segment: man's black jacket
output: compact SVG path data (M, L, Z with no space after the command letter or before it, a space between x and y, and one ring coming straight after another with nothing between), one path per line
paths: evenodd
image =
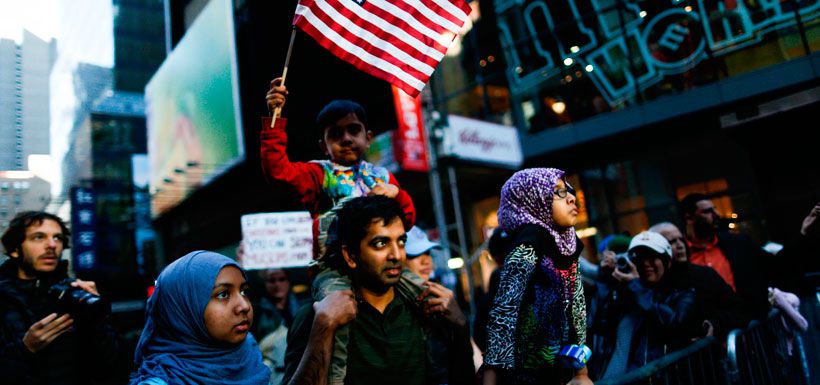
M23 384L28 385L49 384L47 385L93 384L94 380L108 377L116 359L117 347L115 333L106 320L75 320L72 330L61 335L46 348L36 353L31 353L22 343L23 337L32 325L52 313L58 313L56 306L47 294L48 288L55 283L67 278L67 264L61 263L53 273L42 276L35 280L22 280L17 277L17 262L10 258L0 266L0 382L7 385Z

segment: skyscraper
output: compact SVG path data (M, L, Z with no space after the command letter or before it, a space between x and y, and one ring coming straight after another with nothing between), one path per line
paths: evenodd
M41 39L28 31L24 31L22 43L18 45L14 40L0 39L0 170L26 170L28 154L50 154L49 130L50 114L49 76L56 57L56 40L46 41Z

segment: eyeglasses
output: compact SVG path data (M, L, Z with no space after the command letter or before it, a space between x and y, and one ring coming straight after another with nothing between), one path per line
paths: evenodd
M576 196L576 192L574 188L570 187L568 187L559 189L553 191L554 195L558 196L560 198L566 198L568 194L572 194L570 195Z

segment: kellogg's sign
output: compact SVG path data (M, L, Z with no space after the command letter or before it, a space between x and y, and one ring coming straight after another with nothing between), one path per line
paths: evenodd
M458 116L450 115L448 119L450 125L445 129L444 148L444 155L456 157L462 159L517 168L523 163L523 156L516 128Z

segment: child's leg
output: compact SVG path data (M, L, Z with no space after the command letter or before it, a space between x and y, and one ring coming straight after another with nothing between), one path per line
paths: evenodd
M397 293L403 297L411 303L416 303L416 298L426 289L422 284L426 281L408 269L403 269L398 283L395 287Z
M330 369L328 375L328 385L343 385L346 374L347 354L347 347L349 340L350 325L343 325L335 330L333 353L332 353ZM352 284L349 278L338 273L338 271L331 269L324 269L315 277L312 288L314 300L319 301L327 296L330 292L344 290L352 290Z
M347 276L341 275L338 271L328 268L323 268L314 279L312 285L312 294L315 301L320 301L326 297L331 292L343 290L352 290L352 284L350 280Z

